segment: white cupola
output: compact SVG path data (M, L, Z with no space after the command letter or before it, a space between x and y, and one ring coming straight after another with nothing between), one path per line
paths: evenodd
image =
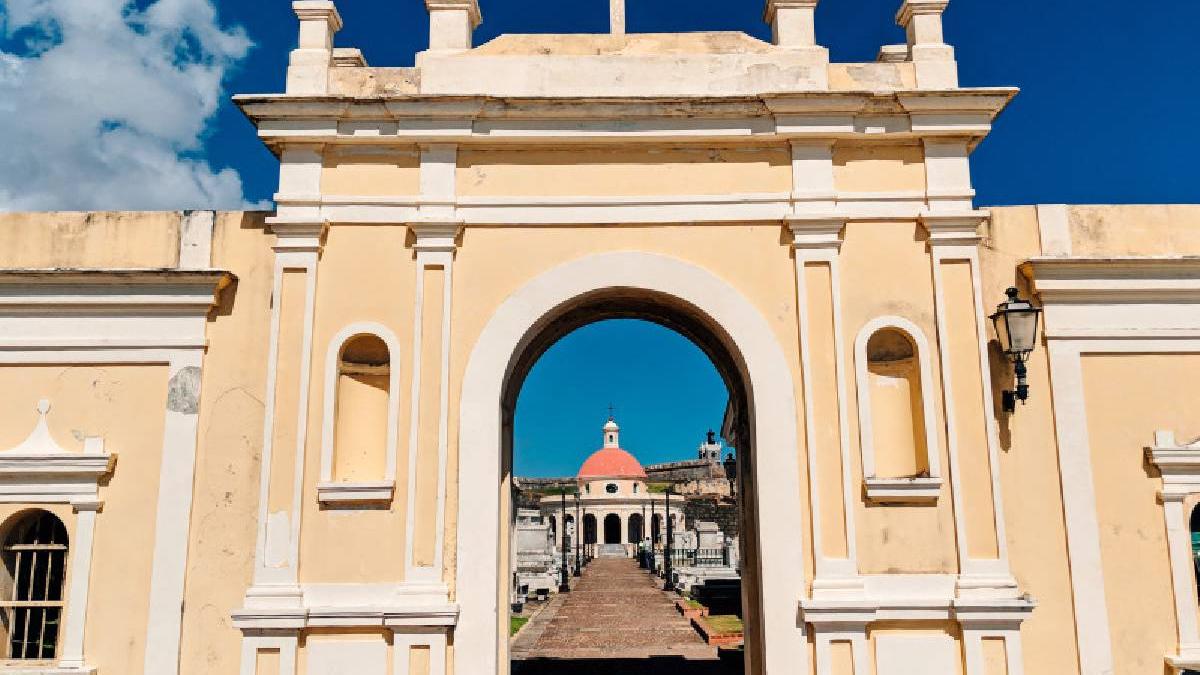
M611 416L603 428L604 436L603 448L619 448L619 426Z

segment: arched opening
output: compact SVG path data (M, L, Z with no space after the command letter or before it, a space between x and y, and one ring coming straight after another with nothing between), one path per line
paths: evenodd
M512 508L514 406L525 378L545 350L574 329L607 319L632 318L657 323L686 337L706 354L726 385L730 400L721 430L739 461L738 543L746 648L739 660L752 675L806 668L809 661L803 627L797 624L797 599L804 596L804 520L801 512L795 386L789 361L770 322L739 291L706 270L667 256L634 252L614 252L587 256L545 272L508 296L488 321L472 349L463 378L459 439L458 560L498 560L499 569L490 572L480 565L456 565L456 595L461 610L456 635L455 665L475 673L501 673L509 662L508 621L494 609L505 605L508 557L501 549L509 538L500 535Z
M54 514L40 509L21 514L8 529L3 541L3 572L0 578L0 602L3 638L6 645L6 658L14 660L40 660L56 658L64 605L64 587L68 549L68 538L65 526Z
M661 543L662 515L658 514L654 514L651 520L651 540L656 545Z
M583 544L592 545L597 543L597 528L595 514L584 514L584 537Z
M1197 597L1200 597L1200 504L1192 509L1189 526L1193 566L1197 585Z
M604 544L618 544L622 543L621 522L620 517L614 513L610 513L605 516L604 521Z
M628 525L627 542L633 544L637 544L641 542L643 538L643 527L642 516L638 513L630 514Z

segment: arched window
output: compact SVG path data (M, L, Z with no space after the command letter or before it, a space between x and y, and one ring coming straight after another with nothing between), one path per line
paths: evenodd
M4 539L2 556L4 565L3 575L0 579L0 605L3 609L3 629L9 659L33 660L52 659L57 655L60 627L64 605L64 586L68 541L66 528L58 518L49 512L38 510L26 514L13 524Z
M334 338L327 354L321 477L317 492L322 502L390 500L394 489L398 411L398 369L393 367L393 359L398 350L398 343L393 334L384 327L374 324L356 324L346 328Z
M856 366L861 450L867 497L876 501L936 501L940 488L937 445L927 341L915 324L898 317L882 317L867 324L856 339Z

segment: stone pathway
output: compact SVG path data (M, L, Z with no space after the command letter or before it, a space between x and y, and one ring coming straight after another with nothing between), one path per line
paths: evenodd
M643 672L634 662L647 668L644 672L695 674L719 673L716 649L705 644L690 624L674 608L674 595L661 590L662 582L638 567L635 560L626 558L597 558L589 564L571 593L556 597L514 639L511 650L514 675L559 673L624 673Z

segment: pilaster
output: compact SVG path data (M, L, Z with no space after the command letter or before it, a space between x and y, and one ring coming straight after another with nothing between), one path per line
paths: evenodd
M1017 586L1009 567L998 466L999 442L992 416L994 409L985 329L978 245L981 240L978 231L989 214L971 209L953 211L944 206L935 209L933 203L920 220L929 235L941 380L960 572L958 583L958 597L993 600L1018 597Z
M846 359L841 313L839 256L845 219L813 213L794 216L785 221L792 235L796 272L805 426L814 538L815 577L813 583L813 597L861 597L864 587L858 571L854 511L856 499L850 457L850 434L847 414ZM828 182L819 178L818 162L806 151L808 174L815 179L814 201L810 205L824 205L824 185L832 186L832 166L830 162ZM835 437L822 432L833 417L837 420ZM814 354L833 353L833 368L826 367L828 359L815 359Z
M408 465L406 560L406 585L423 587L430 593L444 596L443 564L447 467L449 370L454 254L462 227L461 222L431 218L408 224L414 238L413 248L416 260L411 406Z

